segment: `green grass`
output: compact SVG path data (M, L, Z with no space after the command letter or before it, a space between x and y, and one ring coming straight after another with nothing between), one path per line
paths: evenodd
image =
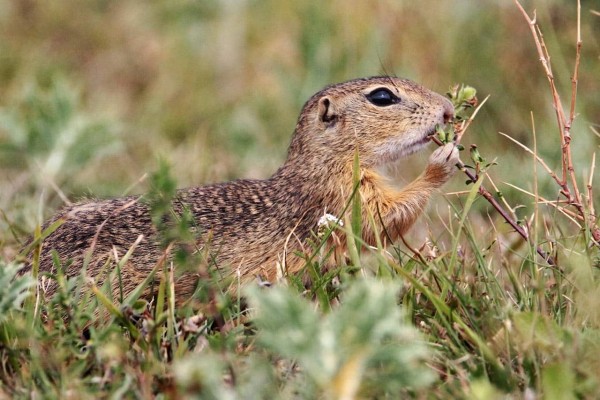
M364 2L241 2L233 8L216 1L112 2L63 0L49 3L5 2L0 5L0 188L0 397L85 398L109 397L290 398L399 398L522 398L533 394L547 399L600 398L600 314L599 249L593 244L590 226L579 227L554 208L536 202L507 183L552 200L560 197L557 186L531 156L497 133L503 131L538 152L554 170L560 170L560 148L551 97L527 25L511 2L477 1L378 2L376 8ZM317 249L307 270L314 285L307 292L297 276L269 289L245 289L241 298L226 289L236 281L220 282L208 272L190 305L174 306L171 270L160 271L157 301L150 304L135 297L113 300L111 287L94 287L83 275L66 281L61 273L43 278L58 280L60 290L50 298L37 291L31 277L15 278L17 266L13 261L29 234L64 202L90 196L112 196L153 191L155 220L160 222L173 187L244 177L267 177L281 163L300 107L310 95L327 83L387 72L409 77L441 93L457 81L477 87L480 97L491 96L461 141L467 148L473 142L491 165L481 181L531 234L531 245L519 237L461 175L445 190L460 193L438 198L404 242L387 249L361 249L356 218L342 228L350 239L350 262L326 273L319 272L322 255ZM583 46L572 148L580 189L588 183L599 122L597 63L599 25L592 1L582 1ZM525 3L528 12L535 7L550 53L559 91L567 105L575 50L576 17L574 3L555 0L542 0ZM163 226L164 243L190 239L184 219L173 230ZM417 155L404 165L408 177L418 173L424 164ZM536 255L538 245L558 260L553 267ZM349 202L348 214L360 215L359 202ZM180 268L192 262L187 254L177 255ZM467 152L462 153L463 162L474 165ZM172 169L158 166L161 157Z

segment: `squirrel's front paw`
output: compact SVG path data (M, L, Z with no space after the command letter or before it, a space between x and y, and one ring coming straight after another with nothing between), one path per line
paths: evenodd
M438 180L444 182L450 178L457 170L456 166L460 160L459 157L459 151L455 143L447 143L434 151L429 158L428 173Z

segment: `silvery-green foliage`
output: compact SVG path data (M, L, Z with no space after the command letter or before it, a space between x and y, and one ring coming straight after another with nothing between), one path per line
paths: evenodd
M415 329L405 318L401 308L397 303L398 285L374 280L360 280L351 284L344 294L339 306L323 316L312 303L285 287L277 287L267 290L253 289L248 292L249 301L256 313L254 320L258 330L258 342L267 349L286 359L297 361L299 373L305 376L324 392L335 398L348 394L355 394L362 388L369 387L369 392L390 393L401 389L422 387L432 382L434 373L424 364L429 354L425 343L421 341Z
M114 152L119 146L114 128L105 121L87 114L82 108L79 93L63 80L54 80L46 87L36 84L31 84L25 87L11 106L0 110L0 167L11 168L26 168L34 177L42 178L40 183L51 182L60 183L74 174L92 160Z
M12 311L17 310L21 310L22 302L32 293L28 290L34 285L34 280L28 275L20 276L16 276L22 265L14 263L5 263L0 260L0 324L9 319Z

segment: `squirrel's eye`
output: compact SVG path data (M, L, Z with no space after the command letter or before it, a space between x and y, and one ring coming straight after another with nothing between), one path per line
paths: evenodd
M400 99L390 91L384 88L378 88L366 95L367 99L373 104L377 106L388 106L400 102Z

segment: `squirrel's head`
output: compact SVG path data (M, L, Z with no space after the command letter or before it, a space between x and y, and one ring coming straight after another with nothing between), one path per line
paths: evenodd
M452 104L445 98L409 80L391 77L374 77L353 80L327 87L312 96L304 106L296 127L288 153L288 161L310 160L312 164L316 163L325 168L333 163L344 165L352 162L356 148L358 148L361 166L368 168L375 167L397 160L422 148L427 144L437 125L443 125L452 119L454 113Z

